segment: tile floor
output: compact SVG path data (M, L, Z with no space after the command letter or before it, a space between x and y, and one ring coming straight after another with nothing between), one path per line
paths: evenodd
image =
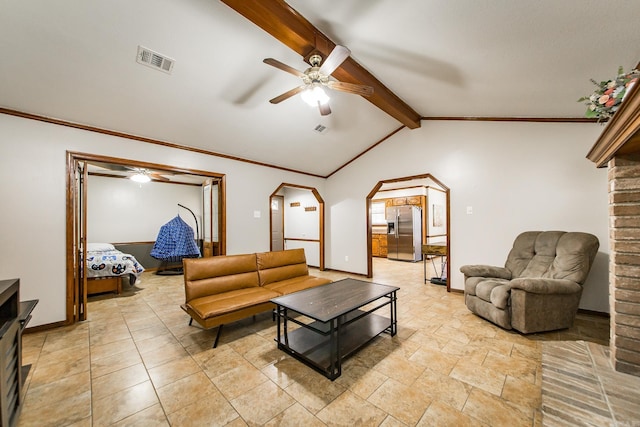
M608 320L580 314L571 330L528 336L502 330L466 310L461 293L447 293L445 287L423 283L422 264L375 259L373 282L398 285L398 335L392 338L384 333L344 363L342 376L332 382L279 350L274 343L275 327L270 312L226 326L217 349L210 349L216 332L188 325L189 318L178 306L185 299L181 276L159 276L145 272L136 288L127 288L120 297L108 295L90 298L88 320L72 326L23 336L23 362L33 364L26 382L26 395L19 426L218 426L424 426L433 425L542 426L542 344L546 341L585 341L606 345L608 340ZM349 276L343 273L312 270L312 274L337 279Z

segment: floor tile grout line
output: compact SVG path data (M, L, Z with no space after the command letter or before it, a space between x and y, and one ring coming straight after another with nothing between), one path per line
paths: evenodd
M117 308L121 315L126 317L125 322L130 338L136 343L133 339L133 331L130 329L138 325L137 320L133 320L127 313L131 313L135 311L136 305L144 303L162 323L163 327L167 329L173 339L180 343L184 350L191 346L191 352L186 351L190 358L198 367L203 372L202 364L197 361L195 356L202 350L198 350L199 346L206 352L204 346L196 343L197 339L194 339L194 344L189 344L189 339L184 339L187 335L182 335L183 328L177 327L177 323L175 323L176 313L169 309L170 304L172 299L175 299L178 294L170 288L165 291L155 292L155 296L150 294L151 298L149 298L145 295L141 295L139 299L132 299L130 303L123 304ZM422 301L431 309L436 310L444 309L449 311L454 318L460 319L453 328L466 332L468 325L473 325L473 328L479 328L486 323L478 322L469 322L469 318L465 314L464 306L460 307L456 306L447 307L446 301L451 301L448 294L435 294L429 293L428 296L421 292L428 291L427 287L418 289L416 286L415 290L408 290L411 288L406 288L404 299L410 301L418 295L422 297L417 299L421 302L417 302L411 305L407 305L404 314L404 319L408 319L413 316L414 310L418 310ZM389 354L398 351L398 355L402 354L402 357L407 358L414 354L420 346L416 346L403 350L399 347L391 350ZM516 348L516 341L512 341L508 353L501 352L497 354L507 357L511 357L514 353ZM521 349L526 352L519 355L535 361L540 371L542 368L541 360L536 359L533 357L529 357L529 350ZM403 341L407 341L417 333L424 330L424 326L416 326L412 332L407 336L402 338ZM543 416L542 410L541 406L537 408L526 406L533 410L534 420L536 416ZM42 355L42 348L46 340L43 340L40 346L40 351L33 358L35 365ZM380 407L385 415L383 419L388 421L395 418L381 407ZM158 402L161 403L157 394L157 390L149 374L150 383L154 388ZM101 332L91 328L87 328L87 335ZM463 408L468 404L470 394L466 394L463 406ZM426 324L431 320L437 319L438 317L430 316L424 319L431 319L421 322ZM488 356L488 352L484 352L482 360L482 364L486 361ZM378 384L374 390L369 392L369 398L381 386ZM149 373L146 363L141 357L143 364L148 375ZM423 416L435 400L433 400L423 412ZM258 332L252 328L248 334L251 335ZM316 411L311 413L317 420L317 415L320 411ZM168 418L163 406L161 405L165 417L168 423ZM502 383L501 396L504 392L505 382ZM109 308L105 308L105 317L108 317ZM434 350L442 352L440 344ZM250 360L246 358L246 354L242 354L243 358L252 364ZM277 386L282 388L270 378L267 379ZM139 348L136 344L135 349L140 357ZM261 368L255 365L251 365L260 371L265 367ZM160 286L153 282L153 288L159 288ZM553 338L558 337L563 336L562 334L554 334ZM539 373L540 380L536 379L536 381L542 381L542 372ZM542 341L538 341L537 345L540 350ZM425 336L433 336L432 332L428 332ZM335 401L338 395L332 398L331 403ZM494 333L493 338L501 338ZM467 412L465 416L474 418ZM329 403L326 403L322 409L326 408ZM225 401L229 403L228 399L224 397ZM459 297L454 299L459 302ZM442 325L442 322L438 322L438 325ZM288 408L296 404L292 403ZM237 416L241 416L235 410ZM575 336L579 336L579 334L572 334ZM570 334L563 334L568 337ZM90 349L93 353L94 348ZM472 385L471 390L475 389ZM132 321L136 322L134 326ZM346 390L352 390L347 387ZM494 331L493 327L489 328ZM208 379L213 382L212 378ZM181 338L177 338L179 334ZM464 317L457 317L462 315ZM488 322L486 325L490 325ZM388 377L385 381L388 381ZM93 369L92 365L90 368ZM244 420L242 417L239 418ZM500 400L505 401L505 399Z
M615 425L617 426L618 422L615 415L615 411L613 409L605 386L602 380L598 371L597 364L591 351L588 345L582 340L582 345L584 346L587 353L589 357L591 364L591 369L594 373L600 387L603 398L606 404L611 418Z

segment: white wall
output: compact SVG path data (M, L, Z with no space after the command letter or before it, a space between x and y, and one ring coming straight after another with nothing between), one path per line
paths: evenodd
M441 122L425 121L421 129L401 131L327 180L162 146L144 143L0 114L0 197L5 207L0 215L0 278L21 278L21 299L40 299L30 326L63 321L65 317L66 150L75 151L227 174L227 254L269 251L269 195L284 182L317 188L325 201L326 239L326 268L366 274L366 197L379 180L430 173L451 189L451 283L453 288L462 289L461 265L472 263L503 264L515 236L523 230L544 229L580 230L593 233L600 239L601 248L584 291L581 308L608 312L608 220L607 171L596 167L584 157L603 129L599 125L581 124L470 122ZM466 206L473 206L473 215L466 215Z
M290 240L285 239L300 239L319 240L319 212L319 203L311 191L292 187L286 187L283 189L284 201L284 219L285 249L304 248L307 261L309 265L318 267L320 263L320 246L319 242L314 242ZM305 207L315 207L316 211L305 211ZM294 202L299 203L299 206L290 206Z
M328 212L327 265L335 269L366 274L366 221L365 198L378 181L429 173L451 189L451 278L451 288L463 289L463 277L458 269L464 264L484 264L503 265L516 235L525 230L562 230L591 232L600 239L600 250L584 289L581 308L608 313L608 216L607 171L595 167L585 156L603 129L597 124L423 121L421 129L401 131L327 180L325 200ZM467 206L471 206L474 214L466 215Z
M0 248L0 278L21 278L21 300L40 299L29 326L65 321L66 314L66 216L66 150L168 165L178 167L226 174L227 254L269 251L269 195L284 182L313 187L323 194L325 181L319 178L222 158L151 144L0 114L0 199L4 205L0 219L0 234L2 241ZM257 210L261 214L258 219L253 215Z
M199 230L202 238L202 188L198 186L173 184L160 182L137 183L127 179L88 175L87 212L87 242L107 242L114 243L155 241L160 227L179 214L184 221L191 226L196 237L196 224L190 212L178 206L178 203L191 209L197 217Z
M446 222L447 218L446 213L446 193L430 187L427 190L427 206L428 212L427 235L432 237L428 239L428 243L439 242L444 242L446 239ZM440 218L439 225L435 225L434 222L435 215L434 214L436 207L440 213Z

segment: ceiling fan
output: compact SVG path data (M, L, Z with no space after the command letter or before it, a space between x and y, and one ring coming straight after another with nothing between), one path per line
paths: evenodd
M267 64L301 78L304 83L268 101L273 104L279 103L299 93L305 102L312 106L318 106L321 115L325 116L330 114L331 110L328 104L329 98L324 89L327 88L353 94L365 96L369 96L373 94L373 88L370 86L348 83L330 79L330 75L347 59L351 53L349 49L343 46L336 45L324 62L319 54L314 54L309 57L309 62L311 66L302 72L279 61L272 58L267 58L262 61Z
M158 172L152 171L148 169L142 168L135 168L135 173L128 178L136 182L142 183L152 181L150 180L155 180L169 182L170 180Z
M139 167L99 162L92 163L96 166L106 169L119 172L124 172L134 181L142 183L143 182L148 182L153 180L169 182L171 180L163 175L173 175L172 173L166 172L162 172Z

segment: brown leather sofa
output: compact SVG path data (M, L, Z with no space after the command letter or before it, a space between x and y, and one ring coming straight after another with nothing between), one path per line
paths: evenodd
M224 324L239 320L274 308L274 304L270 302L271 298L329 283L330 280L309 275L304 249L289 250L248 254L210 257L206 258L187 258L183 260L185 288L185 303L180 307L191 316L190 325L194 319L203 327L207 329L219 326L213 347L216 347Z

